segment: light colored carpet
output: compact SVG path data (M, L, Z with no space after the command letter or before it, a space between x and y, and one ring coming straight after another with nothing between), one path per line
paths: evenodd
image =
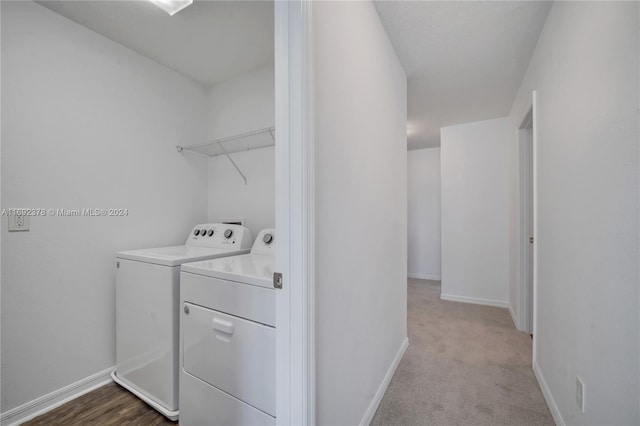
M408 322L409 346L372 421L373 425L554 425L553 421L531 368L532 339L529 335L516 331L507 309L440 300L440 282L434 281L408 279Z

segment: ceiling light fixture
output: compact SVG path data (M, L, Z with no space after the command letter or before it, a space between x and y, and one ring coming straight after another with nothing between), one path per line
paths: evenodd
M172 16L193 3L193 0L149 0L149 1L163 10L171 16Z

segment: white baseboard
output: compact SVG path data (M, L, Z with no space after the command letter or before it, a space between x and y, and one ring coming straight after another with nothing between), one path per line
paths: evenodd
M508 308L508 302L496 300L470 297L453 295L443 293L441 296L441 300L453 301L467 303L484 305L504 308Z
M565 426L566 424L563 418L547 384L537 363L534 360L533 365L533 370L536 378L541 389L542 393L551 413L554 420L557 426Z
M507 306L513 322L516 329L518 329L518 322L517 317L514 311L513 310L511 303L508 303L508 306Z
M413 273L409 273L407 274L408 278L420 279L431 280L435 280L440 281L442 276L438 275L423 274Z
M381 402L389 384L409 344L408 336L402 343L388 370L375 395L360 422L360 426L368 426L371 422Z
M18 425L45 413L112 381L110 374L116 367L111 367L71 384L0 414L0 424L3 426L9 426Z

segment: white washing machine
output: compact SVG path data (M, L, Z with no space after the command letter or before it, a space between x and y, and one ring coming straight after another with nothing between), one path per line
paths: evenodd
M275 425L275 340L275 294L273 286L273 275L275 264L275 234L273 229L267 229L260 232L249 254L185 264L182 265L180 292L182 311L180 318L180 425L185 426L218 425Z
M250 230L242 226L225 224L202 224L194 227L184 245L120 252L116 254L116 370L112 374L113 380L130 391L170 419L176 420L179 413L178 401L179 317L179 293L180 265L187 262L249 253L251 244Z

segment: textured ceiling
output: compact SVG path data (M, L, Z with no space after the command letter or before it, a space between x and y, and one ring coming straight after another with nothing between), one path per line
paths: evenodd
M408 77L408 149L415 149L440 146L440 127L450 125L507 116L527 67L551 6L551 2L535 1L472 1L468 2L448 1L374 1L377 11Z
M38 3L122 45L205 84L214 84L272 63L274 55L274 18L272 1L197 1L172 17L148 1L113 1L43 0Z

